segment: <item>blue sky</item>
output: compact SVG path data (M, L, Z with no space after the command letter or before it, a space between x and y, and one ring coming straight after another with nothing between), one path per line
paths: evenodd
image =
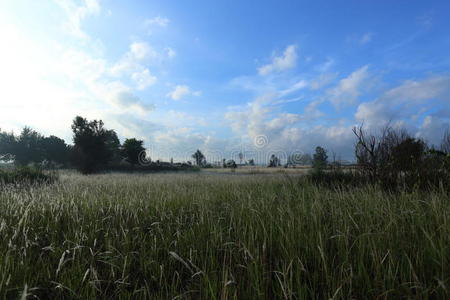
M0 36L3 40L0 50L0 129L18 131L26 125L46 134L55 134L71 142L70 124L75 115L104 120L107 127L115 129L121 138L134 137L144 139L154 158L186 160L192 151L200 147L213 160L232 157L242 150L248 158L259 153L312 152L316 145L322 145L346 159L353 159L353 138L351 128L363 122L372 131L389 122L392 126L404 126L414 135L425 139L432 144L438 144L450 121L450 1L161 1L63 0L46 1L4 0L0 2Z

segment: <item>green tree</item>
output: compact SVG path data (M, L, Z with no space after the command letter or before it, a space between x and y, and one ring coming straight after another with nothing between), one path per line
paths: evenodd
M43 149L42 144L44 137L40 134L34 130L29 127L24 127L22 131L13 146L12 153L14 156L14 160L17 165L26 165L32 163L39 163L43 161L44 157Z
M89 121L86 119L78 116L73 120L72 129L74 134L73 139L74 144L73 153L73 161L75 165L81 172L86 174L95 172L95 171L104 166L112 159L112 154L110 146L109 148L107 142L110 137L110 132L104 128L104 122L95 120Z
M14 157L13 152L16 141L16 139L13 133L10 133L4 132L0 130L0 161L3 160L8 161L13 159Z
M205 157L201 151L199 150L197 150L192 156L193 159L194 157L197 166L201 166L203 163L205 159Z
M43 157L45 160L65 165L69 162L70 147L66 144L64 140L52 135L53 136L46 137L42 139L41 144L42 149L43 153Z
M321 171L326 168L326 167L328 163L328 158L327 151L323 148L319 146L317 146L314 153L313 158L312 165L315 170L320 172Z
M106 133L106 145L109 155L110 155L109 160L114 162L118 162L122 159L121 152L121 145L116 132L113 130L106 130L105 135Z
M138 140L134 138L130 138L132 139L126 139L122 147L122 154L125 159L132 164L138 164L139 160L139 156L141 152L145 151L145 147L144 149L143 144L144 143L142 140Z
M268 167L277 167L281 165L280 159L276 156L273 153L270 158Z

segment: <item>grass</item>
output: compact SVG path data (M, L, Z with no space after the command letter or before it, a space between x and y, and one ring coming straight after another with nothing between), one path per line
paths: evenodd
M47 171L43 171L42 169L31 167L19 167L15 168L0 168L0 186L9 185L26 185L24 186L33 185L46 184L55 182L57 179L57 174L53 172Z
M0 193L0 297L6 299L36 296L40 298L89 299L299 299L449 298L450 293L450 197L442 188L425 193L415 192L389 194L374 186L367 185L350 189L320 188L302 177L282 174L229 176L206 175L200 174L164 174L136 175L109 174L85 176L66 173L53 185L35 186L28 189L4 188Z

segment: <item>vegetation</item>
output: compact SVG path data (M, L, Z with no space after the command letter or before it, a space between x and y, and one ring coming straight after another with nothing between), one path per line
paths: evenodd
M273 154L272 154L269 161L268 167L279 167L281 165L280 160L278 157Z
M67 165L69 161L70 146L66 145L65 141L54 136L45 137L37 132L28 127L24 127L20 135L16 136L12 133L8 133L0 131L0 160L14 160L17 166L24 166L33 163L41 163L45 161L63 165Z
M193 157L197 166L201 166L205 164L206 162L204 154L199 150L198 150L192 155L192 159Z
M422 140L414 138L405 130L401 129L394 129L388 126L383 128L378 135L369 133L361 126L353 129L357 139L355 150L360 176L368 177L370 180L380 182L386 188L391 189L395 189L402 186L413 188L417 187L424 188L428 188L431 186L438 186L441 182L450 183L450 154L431 148ZM446 141L448 133L443 138L441 149L445 150Z
M299 299L322 298L344 299L379 298L448 298L450 279L450 194L439 188L423 194L419 191L394 194L385 192L376 185L369 184L346 191L337 186L325 189L312 184L308 177L297 177L252 175L248 176L183 175L167 174L157 175L95 175L87 177L66 173L59 182L51 186L33 187L29 190L10 188L0 191L0 298L9 299L23 296L45 298L96 299L171 299L175 297L193 299Z
M318 173L322 172L327 166L328 162L328 158L327 151L323 148L319 146L317 146L314 153L313 158L312 165L315 172Z
M6 185L17 185L26 186L44 184L52 183L56 181L58 177L55 173L46 172L38 168L26 167L20 167L13 169L0 169L0 188L2 188Z
M145 143L141 140L138 140L134 138L130 138L132 139L126 139L124 143L123 142L122 151L123 155L128 162L136 166L139 162L139 155L145 154L145 148L143 147L143 143Z

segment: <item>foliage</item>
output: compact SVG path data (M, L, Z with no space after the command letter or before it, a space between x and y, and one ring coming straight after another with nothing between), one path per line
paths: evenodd
M268 167L279 167L281 164L280 160L277 156L276 157L273 153L270 158Z
M70 147L66 144L64 140L59 138L55 136L50 136L42 138L42 148L44 161L45 160L53 162L63 165L67 165L70 158Z
M89 121L86 119L78 116L73 120L72 129L74 135L73 140L74 144L73 153L73 161L76 167L84 174L92 173L105 166L108 162L112 160L114 154L111 145L114 143L108 143L111 139L112 135L110 131L106 130L102 121L92 120L94 121Z
M227 161L224 158L223 163L223 167L226 168L236 169L237 167L237 166L236 162L232 159L231 159Z
M314 153L313 158L312 165L315 172L319 172L319 173L324 170L327 166L328 162L328 158L327 151L323 148L319 146L317 146Z
M24 127L21 133L14 144L13 151L14 159L16 164L24 166L32 162L41 162L43 159L43 155L42 142L44 137L42 135L28 127Z
M30 164L39 164L44 161L56 163L63 165L67 164L69 160L70 147L65 144L65 141L55 136L45 137L36 131L28 127L24 127L20 135L16 136L12 133L5 133L0 131L0 159L7 160L14 160L16 165L23 166Z
M114 130L106 130L105 133L106 137L106 141L105 141L108 154L109 152L110 157L109 161L115 162L119 162L122 158L120 141L119 140L117 134Z
M362 176L366 176L390 189L395 189L400 186L406 186L410 188L423 188L428 189L432 185L439 185L441 181L450 180L450 169L446 163L447 159L444 152L432 149L428 150L426 143L422 140L411 137L407 131L403 129L394 129L388 126L382 129L379 135L370 134L361 126L358 128L354 127L353 131L357 138L355 149L358 165Z
M124 157L125 157L127 161L134 165L138 164L139 160L139 155L142 155L143 151L145 151L145 147L144 149L143 144L144 143L142 140L138 140L134 138L130 138L132 139L126 139L123 144L122 147L122 153Z
M15 137L13 133L7 133L0 130L0 161L5 160L3 161L8 161L14 159L13 154L15 142Z
M206 161L205 162L205 157L203 153L199 150L198 150L192 155L192 159L193 157L195 161L197 166L202 166Z
M39 184L52 183L57 180L57 175L54 173L45 172L41 169L34 167L29 167L24 166L13 169L0 169L0 186L9 185L11 184L16 185L28 185Z

